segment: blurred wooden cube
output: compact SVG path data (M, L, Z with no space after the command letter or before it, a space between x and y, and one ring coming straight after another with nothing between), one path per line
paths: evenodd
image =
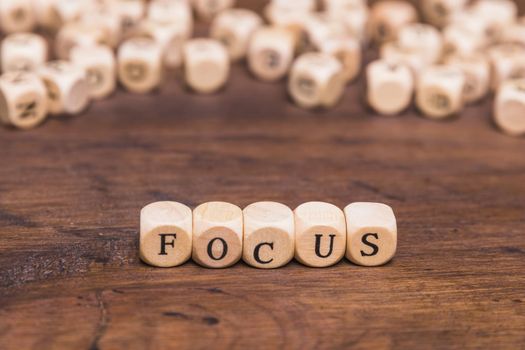
M476 53L468 55L449 55L445 60L445 64L455 66L462 70L465 77L465 83L463 93L464 100L468 103L473 103L478 101L485 97L490 90L491 78L491 71L490 64L486 56L480 53Z
M429 23L439 28L442 28L449 24L451 17L460 12L464 10L468 0L421 0L420 3L422 13L425 20Z
M194 9L196 13L199 18L206 21L210 21L217 15L222 11L232 7L235 3L235 0L192 0Z
M487 52L487 56L490 60L492 75L492 84L491 84L493 91L496 91L502 83L509 80L525 78L525 48L520 45L512 44L502 44L490 47Z
M520 79L518 80L512 80L504 82L498 89L494 105L494 110L493 117L496 124L501 130L510 135L515 136L525 135L525 79Z
M1 60L2 72L21 71L35 71L39 66L47 61L48 57L48 48L45 40L41 35L30 33L15 33L6 36L1 44Z
M291 209L283 204L272 202L258 202L250 205L243 210L244 224L243 260L249 265L257 268L266 269L278 268L284 266L292 260L294 255L295 236L294 215Z
M416 52L423 57L427 64L432 64L436 63L441 59L443 52L443 40L440 32L432 26L420 23L413 23L405 26L398 31L398 41L400 46L409 51Z
M191 257L192 249L192 240L193 218L191 209L184 205L176 202L156 202L148 205L143 208L140 213L140 256L141 260L150 265L158 267L172 267L180 265L187 261Z
M396 115L408 108L412 100L414 92L414 81L413 74L408 66L398 63L391 63L385 60L378 60L369 64L366 69L367 85L367 100L369 105L377 112L383 115Z
M6 33L25 32L30 31L36 26L36 17L30 0L2 0L0 3L0 27L3 32Z
M57 57L62 60L66 60L70 59L70 53L73 48L77 46L85 46L108 45L108 40L106 34L101 28L93 28L91 24L83 22L71 22L61 27L55 39L55 52Z
M345 36L343 37L337 37L329 38L320 43L319 48L321 52L332 55L339 60L343 67L343 76L347 82L355 79L360 74L362 63L362 49L358 40L349 36Z
M210 31L210 36L215 39L221 42L226 48L232 61L237 61L245 57L247 53L250 41L254 33L262 24L262 19L255 12L245 9L228 9L216 16L212 23Z
M41 66L38 71L40 77L46 86L48 99L48 107L50 114L54 115L65 114L75 115L80 113L87 108L90 100L89 95L89 86L86 79L84 70L66 61L50 61Z
M163 56L162 47L155 41L149 38L137 37L125 41L119 48L117 55L117 73L119 80L124 87L128 90L135 93L148 93L159 87L162 81L163 64Z
M0 76L0 97L2 101L0 105L0 119L2 123L22 129L29 129L34 127L43 122L47 116L48 107L47 106L47 93L44 85L40 78L34 73L20 72L10 72Z
M400 29L406 25L418 21L418 15L416 10L413 5L408 2L396 0L385 0L374 3L371 8L368 31L370 39L379 44L388 41L395 40Z
M184 47L184 64L185 80L188 86L195 91L202 93L213 93L225 85L229 77L230 69L230 63L228 54L225 48L219 41L212 39L202 39L193 39L187 42Z
M243 250L243 214L241 209L233 204L222 202L210 202L198 206L193 212L193 244L192 257L194 261L203 266L211 268L225 268L233 265L241 259Z
M419 76L416 88L416 104L423 115L431 119L443 119L457 114L463 106L463 94L465 82L465 78L463 72L458 68L454 66L440 65L442 66L431 66L425 69Z
M78 67L82 68L85 72L87 81L89 88L90 97L94 99L102 99L107 97L113 93L116 87L116 60L113 51L107 46L99 45L93 46L76 46L71 52L71 61Z
M289 94L297 105L304 108L329 108L336 104L341 98L346 82L343 71L343 67L339 61L333 56L326 54L313 52L301 55L294 63L291 70L288 87Z

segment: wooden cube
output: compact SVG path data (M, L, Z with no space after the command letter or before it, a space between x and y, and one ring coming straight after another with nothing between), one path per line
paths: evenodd
M450 22L450 18L455 14L463 11L468 0L422 0L421 3L421 10L426 21L436 27L441 28L445 26Z
M376 203L352 203L344 209L346 219L347 231L347 241L346 258L356 264L364 266L378 266L383 265L390 261L394 256L397 248L397 228L396 219L392 208L384 204Z
M181 203L173 202L155 202L146 206L141 210L140 217L140 258L147 264L158 267L172 267L180 265L184 263L191 257L192 249L192 213L191 209Z
M525 135L525 79L518 80L512 80L504 82L499 88L495 100L493 117L496 124L501 130L510 135L515 136Z
M209 21L211 20L222 11L223 11L234 6L235 0L192 0L195 11L198 17L205 21Z
M184 62L185 80L188 86L197 92L204 93L211 93L215 92L224 86L228 80L230 69L230 64L228 54L224 46L219 42L213 39L192 39L185 44L184 49Z
M371 63L367 66L367 99L369 104L374 110L383 115L395 115L400 113L406 109L411 103L414 91L414 80L412 72L408 66L397 63L391 63L385 60L378 60Z
M29 33L14 33L5 37L1 44L1 58L2 72L21 71L35 71L37 67L46 62L48 57L48 50L46 42L40 35Z
M203 266L211 268L223 268L231 266L238 262L242 258L243 244L243 214L241 209L233 204L222 202L210 202L201 205L196 208L193 213L193 244L192 257L194 261Z
M54 0L52 7L52 13L54 24L53 28L59 28L69 23L72 23L78 21L84 13L94 12L96 6L95 2L90 0Z
M87 81L89 88L90 97L94 99L100 99L105 98L114 92L116 85L116 61L113 51L107 46L98 45L94 46L76 46L71 52L71 61L77 66L81 68L85 71Z
M501 43L514 44L525 46L525 22L519 22L514 24L503 27L500 40Z
M117 58L117 67L118 77L122 85L128 90L135 93L148 93L159 87L161 83L163 54L161 46L156 42L149 38L136 37L125 41L119 48Z
M369 19L369 10L367 6L352 4L354 2L346 0L342 2L348 2L348 5L340 10L339 11L337 6L331 7L327 9L328 16L334 20L340 22L344 25L346 34L356 39L362 44L366 44L368 41L367 27ZM360 3L358 0L356 3Z
M25 32L31 31L34 27L36 23L36 17L30 0L2 0L0 3L0 28L4 33Z
M54 115L65 114L70 114L72 115L80 113L87 108L89 101L89 86L86 79L84 70L66 61L50 61L39 68L38 72L46 87L48 98L48 106L50 114Z
M496 91L502 83L509 80L525 78L525 48L520 45L512 44L502 44L493 46L488 50L487 55L490 61L492 74L492 84L491 84L493 91Z
M396 0L386 0L384 1L376 2L371 8L368 32L371 39L378 44L396 39L398 31L407 24L417 22L418 18L417 12L413 5L408 2Z
M122 37L122 27L120 19L104 8L97 11L83 13L78 21L84 25L90 26L93 28L97 28L97 31L103 31L104 43L113 49L117 48L121 41Z
M22 129L27 129L32 128L44 121L47 115L47 95L45 87L41 80L36 74L23 72L10 72L0 76L0 98L2 102L0 105L0 120L4 123Z
M348 31L343 21L334 18L325 13L316 13L309 16L305 19L305 30L309 41L314 48L321 50L324 43L329 40L348 37Z
M431 119L443 119L454 115L460 111L463 106L463 93L465 82L465 78L463 73L458 67L442 65L444 66L432 66L424 70L420 75L417 83L416 92L416 104L423 115Z
M289 81L288 88L291 97L298 106L305 108L315 108L322 107L327 108L336 104L340 99L344 90L346 80L343 74L343 67L337 59L331 55L313 52L304 54L297 59L292 68Z
M507 26L511 25L517 21L518 8L516 3L511 0L478 0L472 5L471 10L473 12L474 16L479 18L486 22L488 26L488 32L489 40L493 41L497 41L500 39L503 29Z
M70 53L73 48L77 46L88 46L105 45L109 42L106 37L106 33L100 28L94 28L91 24L83 22L72 22L61 27L55 39L55 52L57 57L62 60L70 60Z
M343 37L339 37L329 38L321 43L319 47L321 52L332 55L339 60L343 67L343 76L347 82L355 79L359 74L361 70L362 60L362 52L360 42L356 39L349 36L345 36Z
M147 18L152 21L158 23L177 26L180 32L181 32L185 39L190 38L193 32L193 18L190 6L188 0L154 0L149 3L147 11Z
M344 214L342 210L332 204L321 202L309 202L303 204L296 208L294 212L295 220L295 258L303 264L312 267L327 267L333 265L342 259L345 254L346 248L346 224Z
M162 51L162 56L163 65L167 68L173 69L181 66L183 62L183 48L189 36L188 35L187 29L175 22L170 23L164 22L157 22L150 20L146 20L140 23L137 36L141 36L150 38L157 42L160 46Z
M421 51L411 51L403 47L396 41L392 41L383 44L380 49L380 58L389 62L390 63L395 63L405 65L410 68L413 76L417 78L422 71L427 67L428 67L428 63L425 58Z
M273 202L258 202L248 206L243 210L244 224L243 260L251 266L263 269L269 269L281 267L285 265L293 259L295 239L294 216L292 210L288 207L282 204Z
M491 71L489 62L485 55L479 53L475 53L470 55L450 55L445 60L445 64L455 66L462 70L465 77L465 83L463 93L464 100L468 103L473 103L478 101L485 97L489 91L491 80Z
M275 27L262 27L254 33L248 49L248 64L251 71L258 79L271 82L276 81L282 78L288 73L294 57L294 49L295 43L293 34L289 31L283 28Z
M219 41L225 46L232 61L237 61L245 57L247 53L250 41L254 33L262 24L262 19L255 12L245 9L228 9L216 16L212 23L210 31L210 36Z
M427 24L413 23L414 24L409 24L400 29L398 33L398 41L400 46L411 52L418 52L427 64L433 64L438 62L441 58L443 51L443 42L441 34L437 29Z
M486 44L485 37L476 31L469 30L466 26L456 24L452 24L445 27L442 32L443 38L443 55L455 55L468 56L473 55L482 50Z
M121 35L123 40L126 40L134 36L138 26L141 21L145 16L146 12L146 2L142 0L112 0L107 3L107 9L114 17L118 18L121 24Z

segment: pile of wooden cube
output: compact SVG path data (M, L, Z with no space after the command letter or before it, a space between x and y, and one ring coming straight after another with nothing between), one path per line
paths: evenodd
M300 205L293 211L284 204L273 202L259 202L251 204L242 210L234 204L223 202L211 202L203 204L192 210L184 204L173 202L155 202L144 207L140 214L140 257L145 263L158 267L172 267L180 265L191 259L202 266L210 268L226 268L235 264L241 259L250 266L263 269L279 268L287 264L294 258L301 263L310 267L327 267L338 263L344 256L353 263L363 266L379 266L388 262L394 257L397 246L397 224L393 211L388 205L377 203L352 203L342 210L332 204L323 202L310 202Z
M288 92L294 102L303 108L328 108L340 101L347 85L361 73L363 65L363 50L371 46L378 49L380 58L366 65L367 103L381 115L401 114L414 101L423 116L433 119L447 118L459 114L465 104L476 103L492 93L496 94L493 113L495 124L510 135L525 135L525 19L519 19L516 4L510 0L421 0L419 9L407 1L383 0L370 5L364 0L270 0L261 15L246 9L234 8L233 0L3 0L0 4L0 27L6 35L1 45L0 121L19 128L30 128L39 124L49 115L82 113L90 101L109 97L119 83L132 93L147 93L158 88L171 70L182 69L186 86L197 93L216 93L228 82L231 63L246 60L249 69L257 79L274 83L288 77ZM193 38L194 16L209 23L209 38ZM54 50L47 50L49 38Z

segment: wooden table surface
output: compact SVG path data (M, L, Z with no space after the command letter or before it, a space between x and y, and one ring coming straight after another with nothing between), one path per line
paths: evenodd
M348 87L341 105L327 112L306 112L287 102L284 83L268 84L255 81L243 66L236 66L226 90L214 96L191 95L172 79L156 95L140 96L119 91L112 99L95 103L84 115L51 119L39 128L26 132L0 128L0 349L328 349L332 348L459 349L525 349L525 140L508 137L496 131L490 120L491 100L466 108L461 117L443 123L424 120L413 109L398 117L379 117L362 105L363 81ZM193 207L205 201L220 200L243 206L262 200L280 201L292 207L310 200L328 201L342 207L353 201L376 201L390 204L397 214L399 234L398 254L389 265L377 268L356 267L346 260L329 269L310 269L295 262L273 271L257 270L242 263L225 270L207 270L190 262L179 268L162 269L146 266L138 258L139 209L147 203L160 200L180 201Z

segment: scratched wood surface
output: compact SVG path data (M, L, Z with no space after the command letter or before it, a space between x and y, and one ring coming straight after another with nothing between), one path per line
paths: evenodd
M466 109L459 118L446 122L432 122L422 118L412 109L397 118L379 117L362 105L363 81L347 88L342 104L326 113L301 111L285 99L285 84L267 84L254 81L243 66L237 66L225 91L214 96L193 96L173 80L154 96L140 96L119 92L111 99L94 104L85 115L52 119L40 128L24 132L0 128L0 349L321 349L325 348L466 349L525 349L525 140L500 135L490 123L491 100ZM344 261L328 269L311 269L295 263L274 271L257 270L240 263L233 268L215 271L202 268L190 262L180 268L158 269L146 266L138 258L139 209L144 205L156 200L175 200L194 206L209 200L229 201L241 206L260 200L276 200L293 207L310 200L326 200L342 207L352 201L380 201L393 206L399 222L399 250L393 262L381 268L361 268Z

